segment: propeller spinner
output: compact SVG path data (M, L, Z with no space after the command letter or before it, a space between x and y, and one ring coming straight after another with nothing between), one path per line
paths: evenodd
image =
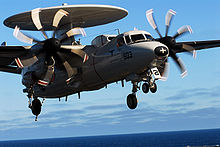
M38 8L31 11L31 17L34 24L37 29L42 32L43 35L45 39L44 41L40 41L34 38L30 37L26 35L21 32L18 26L15 27L13 35L20 41L30 44L34 43L40 47L39 51L36 53L29 52L31 53L29 55L18 58L15 59L17 65L21 68L30 66L37 62L40 57L42 53L45 57L45 63L47 67L47 70L44 75L43 80L38 80L38 84L45 86L47 86L53 77L54 69L55 62L60 62L61 62L67 73L68 79L65 81L69 81L76 73L76 69L71 67L70 63L63 57L63 54L67 53L73 53L79 56L82 60L82 62L86 62L87 59L88 61L88 56L83 50L79 50L75 51L76 50L65 48L67 47L63 48L62 47L61 43L68 38L69 38L76 35L81 35L85 36L86 34L83 28L74 28L68 31L64 34L58 38L55 38L55 35L58 29L59 24L61 20L64 16L68 16L69 13L66 11L61 9L57 11L54 17L53 22L52 24L54 28L54 31L52 37L50 39L44 30L40 20L40 11L42 11ZM55 61L56 58L59 61Z
M177 30L177 33L173 36L168 36L169 29L174 15L176 15L176 12L170 9L167 13L165 18L165 22L166 28L165 37L163 37L159 31L153 15L153 9L149 9L151 10L146 11L146 16L148 21L151 26L158 34L160 38L156 39L158 41L166 45L169 49L169 55L175 62L179 68L181 72L181 77L183 77L187 75L187 71L181 59L176 55L175 48L179 48L176 43L176 39L186 33L192 33L192 30L190 26L183 26ZM188 45L184 44L182 44L181 48L186 51L193 55L194 58L195 56L195 49L192 47ZM165 71L163 72L167 72L167 65L169 64L164 64L165 66ZM167 59L165 62L167 63Z

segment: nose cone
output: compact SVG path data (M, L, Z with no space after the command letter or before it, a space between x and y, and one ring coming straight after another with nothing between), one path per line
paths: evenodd
M163 46L159 46L157 47L156 47L154 51L157 56L162 57L168 55L169 52L167 47Z

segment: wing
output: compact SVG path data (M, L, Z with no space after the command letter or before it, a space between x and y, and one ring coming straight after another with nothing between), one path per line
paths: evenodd
M176 45L175 49L174 49L176 53L186 52L188 50L182 49L184 48L184 44L185 45L189 46L195 49L196 50L206 49L211 48L220 47L220 40L211 40L209 41L200 41L184 42L178 42Z
M21 73L21 70L16 66L18 65L14 64L15 58L25 55L29 52L30 47L18 46L0 46L0 71L19 74Z

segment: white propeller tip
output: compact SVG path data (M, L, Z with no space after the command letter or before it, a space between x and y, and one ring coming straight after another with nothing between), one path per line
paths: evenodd
M15 37L17 37L20 29L17 25L14 30L13 35Z
M89 59L89 57L86 53L83 60L83 64L84 63Z
M70 15L68 14L70 13L62 9L60 9L59 12L64 15L66 16Z
M146 15L149 15L153 13L153 9L148 10L146 11Z
M196 59L197 55L197 54L196 50L193 50L193 58Z
M190 34L194 33L193 32L192 28L190 27L192 26L187 26L187 28Z
M64 16L68 16L70 14L68 12L62 9L61 9L58 11L57 12L54 17L53 21L53 25L54 27L58 27L59 23Z
M173 15L176 15L176 12L173 10L171 9L167 12L170 13Z
M85 30L82 28L80 28L81 33L83 37L86 37L87 36Z
M182 78L186 77L188 74L187 70L186 72L185 70L181 75Z
M161 77L160 80L163 81L167 81L168 78L166 77Z

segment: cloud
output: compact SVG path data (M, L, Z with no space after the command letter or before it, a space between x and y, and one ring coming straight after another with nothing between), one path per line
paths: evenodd
M164 99L169 100L179 100L193 98L220 98L220 86L217 86L213 88L199 88L191 89L183 90L172 96L170 96Z
M164 103L159 103L155 105L144 104L136 109L132 110L128 109L126 105L118 103L114 104L102 104L90 106L91 105L81 105L78 109L71 104L63 107L63 104L60 108L58 105L50 104L49 107L56 106L54 110L54 108L43 110L42 114L39 117L39 121L34 123L34 117L29 113L26 115L17 115L14 119L4 120L0 120L0 130L9 130L27 128L40 128L45 127L49 129L55 128L76 127L76 126L81 127L101 126L105 125L116 126L124 124L126 126L128 122L134 124L149 124L171 120L179 117L182 119L189 118L204 117L200 119L214 118L220 110L216 107L217 108L209 108L212 106L202 107L195 107L197 103L193 102L173 101L174 100L180 100L192 98L199 98L202 94L202 98L210 96L216 98L220 95L220 86L213 88L206 88L185 90L181 91L175 95L166 98Z
M85 108L84 109L88 111L89 110L100 110L111 109L124 108L124 104L118 104L114 105L110 104L112 105L101 105L89 106Z
M191 102L187 103L176 103L168 104L167 107L172 107L174 108L179 107L177 108L182 107L186 107L195 105L195 103Z

